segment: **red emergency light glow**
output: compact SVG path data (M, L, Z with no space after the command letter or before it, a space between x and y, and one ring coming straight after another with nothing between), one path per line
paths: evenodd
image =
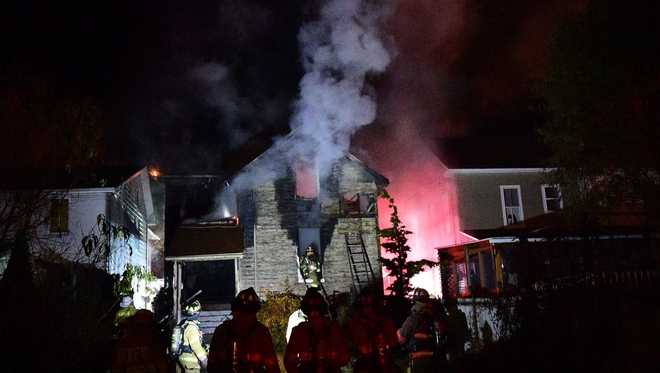
M436 248L468 242L471 240L465 235L460 233L460 225L457 207L457 196L454 182L447 174L447 167L436 157L429 153L428 155L409 162L406 167L396 167L387 173L390 183L387 189L389 193L393 198L398 209L401 220L412 234L408 236L408 243L411 248L409 260L429 259L434 261L438 260ZM412 287L422 287L437 296L441 295L440 273L437 267L430 270L428 269L414 277L411 281ZM379 214L379 224L381 228L389 227L390 212L386 200L380 199L378 204ZM384 272L384 285L386 289L393 280ZM382 255L387 255L383 250Z

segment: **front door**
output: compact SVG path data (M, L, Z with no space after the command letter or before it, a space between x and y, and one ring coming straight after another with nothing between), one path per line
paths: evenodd
M196 297L202 304L204 310L211 310L228 309L236 293L236 281L235 260L229 260L199 261L185 262L182 267L182 299L186 299L198 291L202 291L200 295Z

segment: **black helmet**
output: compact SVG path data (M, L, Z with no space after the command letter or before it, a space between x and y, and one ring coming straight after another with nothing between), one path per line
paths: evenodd
M427 290L426 290L422 288L416 288L413 293L413 301L418 302L429 302L430 300L430 296Z
M303 298L301 302L301 309L305 315L309 316L311 311L319 311L322 315L326 315L328 311L328 306L323 297L317 290L313 288L309 288Z
M238 310L242 311L255 312L259 311L261 304L259 299L254 289L251 287L242 291L238 293L238 294L232 302L231 307L232 311Z

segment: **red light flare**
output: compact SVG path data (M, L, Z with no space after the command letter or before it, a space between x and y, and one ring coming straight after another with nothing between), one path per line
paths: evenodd
M460 225L457 207L457 198L455 186L452 179L447 175L447 168L436 156L429 152L409 160L406 167L396 167L386 172L390 182L388 191L395 201L401 219L408 230L413 232L408 238L408 243L411 249L409 260L429 259L434 261L438 260L435 248L471 241L468 237L460 232ZM411 286L425 288L432 294L440 296L441 292L439 269L433 268L417 275L411 281ZM386 200L379 199L379 227L384 228L390 226L390 212ZM389 286L391 279L383 272L385 288Z

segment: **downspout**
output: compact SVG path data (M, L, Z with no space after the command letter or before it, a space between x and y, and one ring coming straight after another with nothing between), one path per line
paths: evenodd
M256 233L257 229L256 223L253 227L253 244L254 256L253 254L254 260L253 270L254 272L254 288L257 293L259 293L258 283L257 270L257 237Z

